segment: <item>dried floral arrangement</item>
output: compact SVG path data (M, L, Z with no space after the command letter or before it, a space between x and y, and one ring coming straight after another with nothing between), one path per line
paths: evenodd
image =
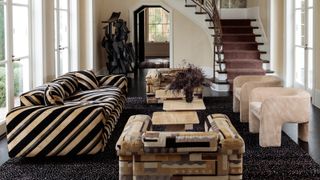
M182 91L182 89L186 97L186 101L188 102L192 102L193 98L193 94L194 88L198 87L202 85L205 85L204 80L205 82L205 77L201 69L191 64L188 64L187 67L182 69L182 70L177 72L175 77L168 87L169 90L173 90L173 92L178 93Z

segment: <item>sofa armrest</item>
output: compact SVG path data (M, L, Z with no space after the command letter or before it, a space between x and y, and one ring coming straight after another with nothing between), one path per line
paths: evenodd
M8 147L10 157L23 157L46 156L59 156L70 155L93 154L103 151L105 139L104 139L104 124L106 121L106 117L103 105L97 104L89 104L85 105L73 105L51 106L22 106L12 109L8 114L6 118Z
M120 74L122 75L110 75L104 76L102 77L101 75L97 76L97 78L99 82L99 86L112 86L117 87L123 91L125 93L129 92L128 91L128 81L125 75Z

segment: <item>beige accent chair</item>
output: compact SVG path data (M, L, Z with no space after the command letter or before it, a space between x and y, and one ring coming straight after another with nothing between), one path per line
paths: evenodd
M281 87L282 85L282 81L279 77L275 76L267 75L269 76L253 75L242 75L244 76L239 76L234 79L233 84L233 112L240 112L240 122L248 122L249 118L249 97L250 93L254 88L261 87Z
M287 123L298 123L298 137L303 141L308 142L308 126L309 118L311 111L311 98L309 93L304 90L300 89L291 88L271 87L263 88L255 88L251 93L249 101L249 131L252 133L259 133L259 142L260 146L264 147L275 146L281 146L281 136L282 124Z

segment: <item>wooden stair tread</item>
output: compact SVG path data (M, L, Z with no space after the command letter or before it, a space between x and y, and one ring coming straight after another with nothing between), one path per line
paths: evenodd
M206 12L198 11L194 13L200 15L207 14Z
M248 69L240 68L242 69L238 68L240 69L230 69L227 71L232 72L263 72L263 71L268 74L274 73L274 71L268 69L268 70L252 69ZM221 74L225 74L228 72L225 70L217 70L216 72L220 73Z
M222 26L222 28L236 28L234 29L247 28L257 29L260 27L254 26L224 26L226 25Z
M222 36L253 36L260 37L263 35L259 34L252 34L254 33L246 34L239 34L229 33L231 34L227 33L223 33ZM212 36L217 36L213 34Z
M259 52L261 54L267 54L267 52L266 51L252 50L224 50L220 53L224 54L225 52L232 53L248 53ZM216 53L217 55L217 52Z
M248 28L253 29L259 29L259 27L253 26L222 26L222 29L247 29L245 28L250 29ZM218 27L209 26L208 28L210 29L214 29Z
M222 84L220 85L225 84L223 85L229 84L227 80L220 80L217 78L216 78L211 81L215 84Z
M256 19L220 19L220 21L256 21Z
M196 5L192 4L186 4L185 7L195 7L193 8L198 7Z
M226 45L233 44L242 44L240 45L245 44L251 44L264 45L264 43L258 42L254 42L248 41L248 42L234 41L226 41L228 42L223 42L223 44L228 44Z
M262 63L266 63L267 64L271 62L269 60L255 59L224 59L223 61L215 61L219 64L222 63L220 64L225 64L226 62L226 60L229 61L234 61L238 62L243 61L243 62L256 61L254 60L258 61L262 61Z

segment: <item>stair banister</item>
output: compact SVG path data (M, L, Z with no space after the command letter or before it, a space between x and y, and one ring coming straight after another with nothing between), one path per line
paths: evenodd
M215 68L217 60L216 59L216 53L218 57L218 61L220 62L222 61L221 54L223 50L222 41L222 30L220 18L220 15L216 4L219 3L218 1L214 0L190 0L194 3L202 10L207 13L213 24L214 37L213 48L213 81L215 81ZM222 70L221 63L219 63L219 69Z

